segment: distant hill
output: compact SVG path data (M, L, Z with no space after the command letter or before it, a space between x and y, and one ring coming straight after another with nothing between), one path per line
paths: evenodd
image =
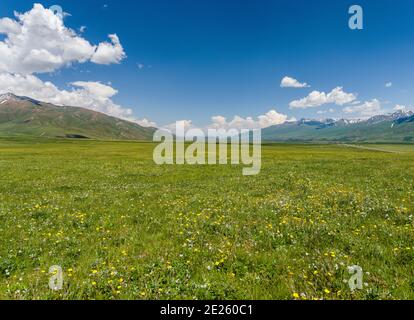
M286 141L309 142L313 141L318 142L328 141L337 142L414 142L414 112L409 112L399 111L392 114L375 116L367 120L348 120L344 119L336 120L331 119L321 120L314 120L304 119L293 122L287 122L283 124L270 127L262 130L262 138L266 141Z
M54 137L86 139L121 140L151 140L155 129L153 128L145 128L135 123L123 120L90 110L82 108L65 106L58 106L51 104L42 102L26 97L21 97L9 93L0 95L0 136L12 137L21 136Z

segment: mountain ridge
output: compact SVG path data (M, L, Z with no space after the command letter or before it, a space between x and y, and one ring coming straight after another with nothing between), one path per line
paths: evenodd
M103 140L151 140L156 128L145 128L135 123L81 107L59 106L49 103L42 102L29 97L19 96L10 93L0 94L0 136L10 137L23 136L62 138L94 139Z
M400 110L393 113L373 116L368 119L325 119L321 120L309 119L301 119L297 121L286 122L282 124L269 127L262 130L262 137L264 141L301 141L305 142L316 141L327 142L325 141L340 142L414 142L414 112Z

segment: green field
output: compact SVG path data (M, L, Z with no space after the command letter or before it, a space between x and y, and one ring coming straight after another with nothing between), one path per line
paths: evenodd
M279 144L263 146L262 172L256 176L242 177L242 166L156 166L152 160L153 143L52 140L4 140L0 141L0 299L414 299L414 227L413 216L414 182L414 149L411 145L371 146L377 150L337 145L298 145ZM364 271L364 289L352 293L346 281L350 277L346 267L359 264ZM62 266L64 273L64 290L55 292L48 289L49 269L53 264Z

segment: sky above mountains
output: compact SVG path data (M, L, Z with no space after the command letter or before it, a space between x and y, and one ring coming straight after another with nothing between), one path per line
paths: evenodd
M219 0L83 1L20 1L2 0L0 6L0 93L11 92L58 104L85 107L133 121L146 126L165 126L177 120L185 120L189 126L228 128L266 127L296 118L362 118L399 109L410 109L414 104L414 18L414 2L410 0L322 1ZM353 4L360 4L364 11L364 30L352 30L348 28L349 8ZM47 8L56 4L63 8L62 15Z

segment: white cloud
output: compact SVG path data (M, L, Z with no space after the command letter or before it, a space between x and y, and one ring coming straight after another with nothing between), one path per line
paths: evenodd
M110 85L106 85L98 82L92 82L79 81L71 83L73 86L80 87L85 89L92 94L97 97L105 98L109 98L117 94L118 92L117 90L113 89Z
M82 26L79 28L79 32L84 33L86 31L87 27L86 26Z
M138 119L133 122L135 122L139 125L143 127L151 127L155 128L157 127L157 123L149 120L145 118L141 119Z
M350 106L343 109L343 113L344 112L348 114L357 114L365 117L370 116L377 115L383 112L380 101L376 99L374 99L365 102L362 104L354 106Z
M143 125L148 126L155 127L156 124L145 119L140 120L134 117L132 109L124 108L110 100L118 91L107 85L97 82L91 82L79 81L71 83L71 88L68 90L61 90L52 83L43 81L33 75L24 75L5 73L0 73L0 94L6 93L10 92L20 96L27 96L37 100L46 102L61 106L64 105L68 106L81 107L99 112Z
M193 120L183 120L177 121L184 123L185 132L190 129L200 129L206 133L208 129L223 129L227 130L234 129L240 130L245 129L260 129L284 123L288 121L296 121L296 119L288 119L287 115L281 114L274 110L270 110L270 111L263 115L259 115L255 120L253 117L247 117L245 118L235 115L232 120L228 121L226 117L219 115L211 117L211 123L204 127L199 127L193 124ZM176 128L176 123L172 123L161 127L167 129L176 134L175 130Z
M0 20L0 33L5 34L17 34L21 33L21 28L20 24L16 22L16 21L9 18L3 18L1 19Z
M242 117L236 115L232 120L228 121L225 117L221 116L216 116L212 117L212 123L207 128L218 129L254 129L270 127L271 126L281 124L287 121L288 118L287 115L281 114L274 110L270 110L270 111L263 115L259 115L256 120L251 117L242 118Z
M393 83L392 85L392 82L389 82L385 84L385 87L388 88L392 87Z
M270 110L270 111L263 115L258 116L258 123L260 127L260 128L264 128L269 127L275 125L281 124L287 121L287 115L281 114L279 113L275 110Z
M410 106L400 105L397 104L393 109L395 111L401 111L406 112L411 111L414 109Z
M280 86L283 88L304 88L309 87L311 86L306 83L301 83L297 80L291 77L285 76L282 80Z
M342 106L347 103L353 102L356 98L356 94L348 93L344 92L342 87L337 87L327 94L324 92L314 91L310 93L307 97L297 100L292 101L289 105L291 109L298 108L306 109L307 108L318 107L327 104L334 104Z
M117 35L112 33L109 37L111 39L111 43L107 42L100 43L98 47L91 60L93 62L98 64L102 64L106 65L120 63L126 56L126 55Z
M15 19L5 18L0 18L0 33L5 35L5 39L0 42L0 72L18 73L26 75L28 74L52 72L75 63L83 63L89 61L99 64L119 63L126 56L118 37L115 35L109 35L112 43L106 42L101 43L97 46L93 45L74 31L64 25L63 17L60 15L56 15L50 10L45 8L40 4L34 4L33 8L29 11L23 14L15 13Z
M192 120L179 120L175 122L164 126L163 125L162 129L166 129L170 131L175 134L177 134L176 129L177 122L184 126L184 130L187 131L187 130L195 128L195 127L192 122Z
M332 109L326 110L321 110L317 111L317 114L322 115L322 114L333 113L335 112L335 110L331 108Z

